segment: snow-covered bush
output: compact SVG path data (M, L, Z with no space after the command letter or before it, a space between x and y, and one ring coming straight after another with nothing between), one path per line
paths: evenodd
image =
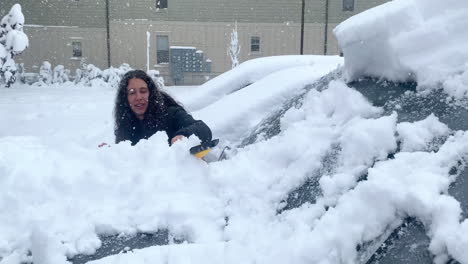
M52 83L53 79L52 67L50 63L48 61L44 61L41 66L39 72L39 84L43 85L41 84L49 85Z
M20 64L16 64L16 66L17 70L15 75L17 76L15 78L23 83L24 83L23 75L25 71L24 67L24 63L18 63Z
M76 84L90 85L90 81L94 79L102 77L101 76L101 70L92 64L87 64L83 59L80 63L80 67L76 70L75 74L75 78L74 80Z
M132 69L129 65L125 63L121 65L117 68L111 67L107 69L102 70L92 64L88 64L82 63L80 68L76 70L75 80L74 80L76 84L81 84L87 86L98 85L97 80L108 84L112 87L117 89L121 79L123 75ZM165 81L159 76L159 72L155 71L157 74L157 79L161 86L159 87L163 87Z
M102 72L102 76L104 81L108 83L113 87L117 89L120 81L124 74L132 69L131 68L128 64L122 64L121 66L117 68L111 67L103 71Z
M86 64L83 60L80 64L80 68L76 69L75 82L77 84L79 83L85 85L90 86L92 81L98 79L102 79L103 77L103 72L97 67L92 64Z
M127 64L123 64L117 68L112 67L102 70L92 64L87 64L83 61L75 72L75 76L70 76L70 70L66 69L63 65L58 65L52 70L52 66L49 62L45 61L40 68L38 81L32 85L39 86L55 84L55 83L60 84L73 80L75 84L87 86L101 86L99 85L108 86L117 89L121 79L124 75L124 74L133 69ZM164 80L160 75L158 70L150 70L148 73L160 89L164 88Z
M0 79L4 78L7 88L16 81L16 74L17 68L13 58L24 51L29 46L29 39L23 32L24 16L22 13L20 4L15 4L7 15L3 17L0 23Z
M63 65L58 65L54 68L53 73L53 78L52 82L55 83L61 83L68 82L69 80L69 78L70 70L66 69L65 68Z
M80 63L80 67L76 69L75 74L74 82L76 83L76 84L81 82L81 81L84 77L84 69L86 68L86 64L83 58Z
M165 85L164 84L164 79L160 76L160 72L156 70L149 70L147 73L153 80L159 89L164 89Z
M103 74L102 70L97 67L96 66L92 64L88 64L86 68L87 76L90 79L88 80L98 79L102 78Z
M89 85L91 81L97 79L101 79L103 74L102 75L102 71L99 68L92 64L87 64L83 59L80 63L80 67L76 70L75 79L75 83L80 83L85 85Z

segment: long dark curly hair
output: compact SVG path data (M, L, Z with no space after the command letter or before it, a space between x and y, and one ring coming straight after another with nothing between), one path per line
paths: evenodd
M167 108L170 106L182 106L166 93L160 90L150 76L141 70L133 70L126 73L122 78L120 82L115 101L114 112L114 116L115 122L114 131L116 138L116 143L126 140L132 140L134 135L137 122L140 122L131 109L127 97L127 88L129 80L135 78L141 79L147 84L149 92L148 107L144 115L143 123L146 128L152 135L158 130L167 128ZM133 144L137 143L132 141Z

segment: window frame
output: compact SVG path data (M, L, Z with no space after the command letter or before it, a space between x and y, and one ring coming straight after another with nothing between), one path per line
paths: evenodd
M260 36L251 36L250 41L250 52L255 53L259 53L261 50L261 40ZM258 48L254 49L255 45Z
M170 55L169 53L170 49L169 40L169 36L167 35L156 35L156 63L159 64L169 64L170 62ZM159 46L160 41L158 41L162 38L166 38L167 42L167 49L161 49L160 44ZM168 54L163 54L166 53Z
M168 0L156 0L156 9L167 9L168 7Z
M82 41L77 40L73 40L71 44L72 48L72 58L82 58L83 56L83 48ZM79 49L75 49L78 47L79 47Z
M354 12L355 8L355 0L342 0L342 11L345 12Z

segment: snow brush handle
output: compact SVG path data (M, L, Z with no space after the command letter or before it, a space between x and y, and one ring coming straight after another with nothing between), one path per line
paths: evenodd
M212 148L216 146L219 142L219 139L214 139L214 140L207 142L205 142L199 145L190 148L190 153L198 158L202 158L211 151Z

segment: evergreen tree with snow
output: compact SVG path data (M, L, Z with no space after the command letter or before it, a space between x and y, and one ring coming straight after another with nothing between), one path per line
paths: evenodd
M232 64L232 68L238 67L239 63L239 58L241 47L239 43L237 28L237 22L236 20L235 25L235 26L230 35L230 42L228 48L228 54L231 60Z
M22 13L20 4L15 4L7 15L3 17L0 23L0 79L5 79L6 87L10 87L15 81L17 68L13 58L24 51L29 46L29 39L23 31L24 20L24 16Z

